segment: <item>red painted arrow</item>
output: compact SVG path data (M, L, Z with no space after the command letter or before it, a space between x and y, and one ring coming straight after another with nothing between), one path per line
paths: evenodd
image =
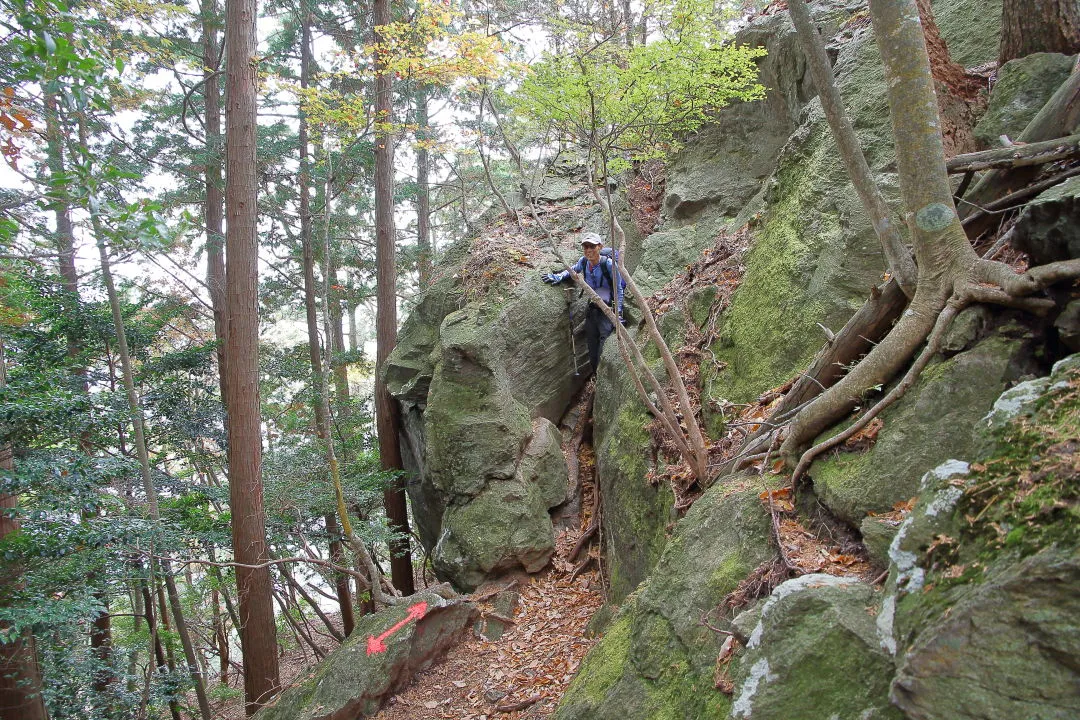
M410 607L405 618L389 628L378 637L370 636L367 641L367 655L371 655L384 652L388 649L383 641L412 621L421 619L426 614L427 606L427 602L420 602Z

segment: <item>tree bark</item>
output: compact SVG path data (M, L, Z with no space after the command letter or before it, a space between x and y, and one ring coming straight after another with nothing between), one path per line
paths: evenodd
M226 0L227 97L226 172L226 303L228 322L225 404L228 416L228 458L233 550L238 566L236 570L245 691L245 711L251 716L280 691L271 579L268 566L255 569L242 565L260 565L268 561L261 475L261 423L259 397L258 336L258 267L256 225L257 199L256 172L256 0Z
M389 52L384 35L385 28L391 21L390 0L374 0L375 48L374 52L376 125L375 148L375 201L377 298L376 327L377 344L375 392L376 420L381 465L384 470L401 472L403 468L398 435L399 411L387 388L382 371L390 354L396 345L397 321L396 264L396 245L393 211L393 149L391 76L384 59L384 54ZM389 544L391 559L391 582L405 596L415 593L409 537L410 533L404 486L400 476L389 483L384 492L384 505L390 528L398 537ZM373 593L377 588L377 578L373 578Z
M908 298L913 294L916 280L916 268L887 206L873 178L833 78L833 71L826 52L817 31L812 24L805 0L790 0L789 7L793 21L799 35L810 70L829 124L851 181L870 219L885 255L888 268Z
M1002 33L999 56L999 65L1036 52L1055 52L1071 55L1080 52L1080 5L1074 0L1005 0L1002 9Z
M23 720L44 720L48 718L42 694L42 684L34 637L27 629L17 637L0 645L0 718L19 718ZM20 526L17 515L6 512L17 507L17 495L0 493L0 540L18 531ZM7 592L21 586L21 569L8 563L0 572L0 606L7 602ZM11 444L0 445L0 469L9 472L15 470ZM3 340L0 336L0 390L6 387L6 363ZM7 626L0 622L0 631Z
M336 593L345 636L351 635L355 626L355 621L351 590L348 575L335 570L333 574ZM329 537L329 553L331 561L334 565L344 566L345 554L340 537L340 530L335 513L327 513L324 517L327 533Z
M206 277L214 319L219 385L222 399L225 395L225 357L227 330L223 220L223 191L220 83L218 69L220 50L218 38L218 0L205 0L202 7L203 75L205 106L205 124L206 146L204 223L206 227L206 241L207 263Z
M157 668L168 668L169 666L160 638L160 634L158 630L157 615L154 609L153 597L148 583L144 580L140 582L142 591L144 610L149 629L151 646L150 650ZM169 698L168 703L172 720L181 720L178 702L173 698ZM155 663L151 662L149 668L150 677L155 673Z
M430 141L431 135L429 124L428 109L429 91L422 86L415 94L416 121L418 128L416 135L418 143L417 154L417 228L418 274L419 286L422 291L429 285L433 272L433 251L430 227L430 154L426 143Z

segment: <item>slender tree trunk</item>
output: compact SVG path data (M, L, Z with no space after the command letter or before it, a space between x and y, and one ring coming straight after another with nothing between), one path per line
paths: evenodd
M160 524L156 487L153 481L146 442L144 422L137 391L135 387L133 370L120 303L111 271L111 265L104 235L104 229L98 215L91 207L91 221L99 252L101 270L111 311L124 385L137 455L150 518L155 525ZM171 609L181 642L203 720L210 720L211 712L202 676L173 575L168 562L164 560L162 567ZM78 121L80 142L85 147L89 146L84 116L80 115Z
M916 269L897 227L871 173L834 81L832 68L818 32L812 24L805 0L790 0L789 9L803 47L804 53L828 121L850 179L871 221L885 255L888 268L909 298L914 293Z
M233 549L236 561L242 565L259 565L268 561L261 475L261 429L258 354L258 266L256 224L257 201L256 170L256 0L226 0L227 95L226 170L226 302L228 326L225 405L228 416L228 457ZM280 690L275 622L269 568L236 567L245 692L245 710L250 716L271 700Z
M418 146L417 153L417 235L419 288L423 290L429 285L433 272L433 252L430 227L430 186L429 182L430 158L428 145L431 135L429 124L428 108L429 92L427 88L422 86L415 93L415 104Z
M207 269L206 277L214 318L219 385L223 399L225 395L225 357L227 330L227 322L225 295L225 260L224 256L222 151L220 86L218 71L220 48L218 40L218 0L205 0L201 8L204 74L206 154L204 219L206 230Z
M160 638L157 616L149 583L144 580L141 582L144 607L150 633L151 653L156 662L156 668L171 668ZM168 702L171 716L175 720L181 720L178 703L174 698L170 698ZM155 663L151 661L149 671L151 676L156 674Z
M1071 55L1080 52L1080 4L1073 0L1005 0L1002 7L1002 33L999 57L999 64L1037 52L1055 52Z
M229 664L229 649L228 636L222 610L219 590L215 587L212 591L213 624L212 629L214 641L219 657L219 682L223 685L227 685Z
M299 199L300 231L302 252L304 300L309 349L309 360L311 368L311 380L315 395L314 406L316 433L319 438L325 440L328 436L327 428L329 424L324 402L325 394L321 345L318 329L317 301L314 272L315 264L310 195L311 185L311 166L306 112L302 108L299 113L298 143L299 147ZM305 2L302 6L301 31L301 72L300 85L303 90L309 87L312 70L311 21L309 8Z
M351 591L348 575L335 571L334 576L335 587L343 625L343 630L346 638L351 634L355 626L355 622ZM327 513L324 517L329 540L329 553L331 561L334 565L344 566L345 560L345 553L340 538L340 530L335 513Z
M65 314L75 318L79 312L78 273L75 263L75 250L74 229L70 213L70 203L66 196L62 195L53 199L51 206L55 216L55 236L59 260L58 264L64 287ZM104 609L92 621L90 632L91 651L101 667L94 675L93 690L97 696L104 698L115 678L108 668L111 660L111 621L108 609L108 595L98 589L94 595ZM58 177L65 175L65 134L56 96L48 92L44 96L47 162L51 176ZM72 373L77 391L88 396L89 388L86 368L81 365L82 345L73 331L68 336L67 354L72 363ZM88 456L92 454L89 432L84 430L78 439L79 450ZM98 584L96 573L91 571L87 578L88 585L95 588Z
M377 127L375 145L375 204L377 291L376 329L377 345L375 394L376 422L382 469L400 472L403 468L398 437L399 409L389 393L381 371L395 346L397 329L396 252L393 210L393 135L387 128L392 118L391 77L378 46L384 42L384 29L391 22L390 0L374 0L374 16L376 47L374 60L375 74L375 102ZM391 531L398 535L398 540L390 543L392 584L406 596L414 593L407 506L403 483L400 477L390 483L384 492L384 505Z
M13 639L0 645L0 718L19 718L23 720L45 720L47 714L42 693L41 675L33 635L27 630ZM0 540L19 530L20 525L16 515L6 512L17 508L17 495L0 493ZM21 569L9 564L0 569L0 607L7 602L7 593L21 586ZM3 443L0 447L0 469L9 472L15 470L11 444ZM6 363L3 340L0 336L0 389L6 388ZM0 623L0 630L6 629L6 623Z

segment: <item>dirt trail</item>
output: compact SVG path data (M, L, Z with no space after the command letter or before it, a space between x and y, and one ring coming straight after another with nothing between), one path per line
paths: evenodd
M585 637L586 624L602 603L602 591L595 562L571 581L574 568L565 559L580 535L580 530L569 530L558 534L552 566L543 574L510 588L521 596L510 627L498 640L489 641L473 636L451 650L440 662L420 674L376 715L376 720L416 720L438 718L461 720L485 720L547 717L553 713L586 652L594 645L597 639ZM488 601L479 603L483 612L495 612Z

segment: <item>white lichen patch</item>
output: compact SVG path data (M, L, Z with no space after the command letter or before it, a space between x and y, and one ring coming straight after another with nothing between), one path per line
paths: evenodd
M965 475L969 473L970 467L968 463L964 461L954 459L950 459L942 463L925 473L920 482L920 487L924 490L931 488L936 481L943 481L961 475Z
M953 486L949 486L934 495L933 499L927 506L924 513L932 518L952 511L956 504L963 495L963 491L959 488Z
M912 524L914 515L910 515L901 525L889 548L889 558L897 570L896 587L897 591L913 592L922 588L924 581L924 571L917 566L918 557L913 553L902 549L905 536Z
M1000 427L1027 410L1046 389L1048 382L1047 377L1023 382L1003 392L995 402L989 413L983 418L988 427Z
M785 598L797 592L812 588L825 587L843 587L858 584L858 580L854 578L840 577L824 574L807 574L787 581L776 587L762 608L759 621L752 632L747 644L748 649L759 647L764 630L764 624L770 611L774 606Z
M893 630L896 605L896 598L895 594L888 594L883 601L881 609L876 619L876 628L881 648L891 655L895 656L897 650L897 646Z
M778 676L772 673L767 658L761 658L751 667L749 675L740 687L732 707L732 717L750 717L754 698L762 684L776 680Z

